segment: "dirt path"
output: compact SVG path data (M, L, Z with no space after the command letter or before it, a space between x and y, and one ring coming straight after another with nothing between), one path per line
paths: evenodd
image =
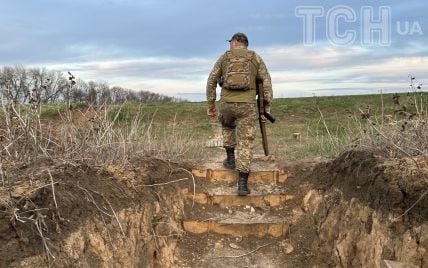
M288 178L284 183L280 183L263 194L281 193L294 196L292 200L288 200L277 206L261 206L245 205L235 206L203 205L185 206L185 217L198 218L201 222L223 217L228 219L230 224L257 221L261 218L267 223L269 216L275 215L288 224L287 232L277 238L270 235L244 234L238 229L233 233L219 235L214 227L210 232L198 234L186 233L178 244L175 266L180 267L381 267L387 259L408 267L428 267L428 200L423 198L424 191L428 190L427 163L423 161L416 167L412 159L390 160L377 157L367 152L350 151L334 160L309 159L295 162L278 162L276 166L288 172ZM225 187L237 188L232 182ZM252 188L258 189L254 182Z
M223 230L214 230L201 234L193 234L189 232L178 242L176 267L308 267L312 262L314 254L312 245L316 236L314 222L304 214L303 200L310 188L303 178L313 170L316 165L320 163L320 159L313 159L309 161L294 163L288 166L283 163L264 162L256 159L252 170L261 171L286 170L288 174L287 181L278 183L262 182L262 184L250 180L250 186L253 194L245 198L235 197L240 202L229 199L228 201L239 205L218 204L214 205L206 204L202 205L196 204L192 205L188 201L185 207L185 217L192 218L197 218L202 222L214 219L219 221L223 220L225 225L242 224L234 233L228 235L216 233ZM236 183L217 181L211 184L204 178L199 178L198 182L200 191L209 191L210 187L217 190L210 194L215 197L225 192L229 195L236 195ZM286 233L277 237L270 235L265 235L261 230L257 230L259 226L246 227L245 224L257 223L266 225L275 220L273 217L287 225ZM274 194L282 194L292 198L275 205L262 203L256 203L255 198L260 195L266 197ZM249 231L243 229L253 228L254 233L248 235ZM210 162L219 162L220 159L215 159ZM217 169L221 169L218 164Z

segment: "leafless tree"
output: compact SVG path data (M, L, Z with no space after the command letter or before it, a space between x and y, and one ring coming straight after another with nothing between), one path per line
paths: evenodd
M124 88L118 86L110 87L107 82L95 82L93 81L87 82L77 78L69 72L67 78L64 73L44 68L25 68L21 66L10 67L6 66L0 69L0 94L10 103L31 103L32 105L50 103L65 102L69 107L71 103L84 102L94 105L105 104L119 104L128 101L137 101L146 103L161 102L175 102L180 100L175 98L143 90L136 91Z
M21 66L9 67L7 66L2 68L0 75L0 86L3 96L5 96L7 100L16 103L22 102L26 100L28 89L28 83L29 83L26 69Z

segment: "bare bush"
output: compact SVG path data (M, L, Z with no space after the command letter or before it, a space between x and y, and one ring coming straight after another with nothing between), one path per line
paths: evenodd
M368 148L386 156L395 158L404 157L412 157L421 156L428 160L428 123L427 119L417 118L415 119L398 121L396 125L382 125L378 126L374 123L370 124L369 131L365 133L359 142L359 146L363 148Z
M34 109L27 106L10 103L10 105L2 105L3 109L0 118L3 123L0 129L0 154L3 159L10 162L19 161L32 161L42 156L57 159L71 163L82 162L96 164L125 164L132 156L151 156L169 160L178 160L188 158L199 158L203 156L203 146L199 141L195 140L188 129L175 120L169 124L157 125L153 123L155 115L145 115L141 104L138 112L130 121L118 122L124 105L117 108L108 105L96 106L90 106L83 112L79 110L70 110L58 111L60 115L60 120L55 120L54 125L40 122L40 106Z
M322 111L318 109L320 116L318 123L315 130L308 129L308 134L314 138L317 149L322 155L331 156L335 156L351 148L370 150L387 157L399 158L402 157L421 157L428 160L428 94L422 92L422 83L418 82L414 76L409 75L410 81L410 90L403 98L398 94L393 94L391 99L395 106L393 115L385 113L384 100L384 95L380 95L382 107L378 107L381 112L381 116L370 113L370 106L349 115L347 124L336 125L336 129L331 129L324 118Z
M416 81L415 76L409 75L410 81L410 91L408 92L406 102L402 105L397 101L399 97L398 93L393 95L393 100L397 107L395 118L387 118L382 114L381 120L373 119L368 119L365 126L360 133L360 138L352 145L373 150L388 157L398 158L401 157L422 157L428 160L428 95L422 93L422 84ZM406 107L412 107L411 110Z
M401 121L394 125L378 125L370 120L368 126L368 131L362 132L361 135L362 137L352 144L355 146L375 151L379 154L382 154L388 157L398 158L401 157L414 157L421 156L428 160L428 122L426 119L416 118L418 119L406 120Z

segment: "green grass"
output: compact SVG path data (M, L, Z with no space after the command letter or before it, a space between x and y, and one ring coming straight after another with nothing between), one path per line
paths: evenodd
M271 113L277 118L277 123L268 125L269 140L271 152L281 158L288 159L295 159L318 155L333 156L345 147L351 139L366 127L367 120L361 119L361 111L370 110L370 119L376 122L382 122L382 116L390 115L394 118L399 119L395 111L404 104L409 112L415 112L415 107L410 103L414 95L401 94L400 106L395 105L392 100L392 95L386 94L384 95L362 95L277 99L273 101ZM160 133L173 130L188 134L196 139L204 141L214 134L219 132L220 125L206 116L206 102L193 103L187 102L173 103L145 104L130 102L123 105L109 107L108 115L110 119L116 118L117 124L131 124L133 118L139 114L142 118L142 123L150 125ZM42 116L48 118L56 117L59 109L66 107L53 106L44 106L42 110ZM262 153L260 133L258 135L255 147L255 153ZM302 139L298 140L293 137L293 132L302 134ZM424 98L428 99L428 93L424 93Z
M59 113L65 111L66 111L66 105L64 104L45 104L47 105L42 105L41 110L41 117L47 119L55 118L55 117L59 116Z

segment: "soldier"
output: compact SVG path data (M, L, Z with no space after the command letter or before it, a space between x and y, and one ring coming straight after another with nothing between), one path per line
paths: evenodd
M257 114L256 99L256 82L263 82L263 90L264 102L267 112L269 112L272 98L272 88L270 76L264 63L260 56L253 51L247 49L248 45L248 39L246 35L242 33L235 33L230 40L226 40L230 43L230 50L226 51L216 62L209 76L207 83L207 96L208 108L207 113L209 117L213 118L217 116L217 111L215 106L217 82L221 87L220 110L219 119L222 125L223 145L226 151L227 157L222 164L227 168L239 170L238 191L238 195L246 196L250 193L248 186L248 180L253 152L252 153L256 130L256 118ZM237 160L235 166L235 146L237 146ZM263 115L261 120L266 121ZM238 142L236 142L236 134L238 138Z

